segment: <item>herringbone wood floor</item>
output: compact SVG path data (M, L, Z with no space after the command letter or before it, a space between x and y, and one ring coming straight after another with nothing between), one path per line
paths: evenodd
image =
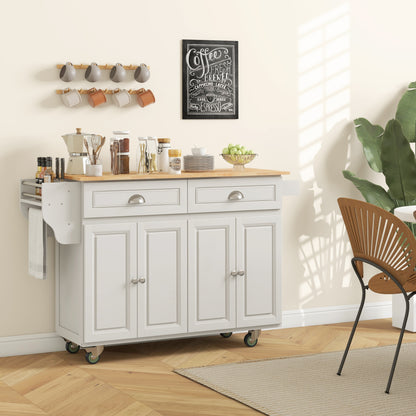
M83 349L77 355L64 352L0 358L0 415L5 415L98 416L118 415L123 416L169 416L214 415L231 416L258 415L261 414L243 405L173 373L172 369L260 359L317 353L344 349L352 323L310 327L263 331L257 347L249 348L243 344L243 334L235 334L228 340L218 336L158 342L106 348L99 363L95 365L87 364L83 357ZM363 348L395 344L400 330L391 327L391 319L361 322L352 348ZM406 333L403 342L416 342L416 334Z

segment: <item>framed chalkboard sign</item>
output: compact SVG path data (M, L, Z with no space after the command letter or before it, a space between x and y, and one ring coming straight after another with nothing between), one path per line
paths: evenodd
M186 40L182 40L183 95L182 110L182 119L238 119L238 41Z

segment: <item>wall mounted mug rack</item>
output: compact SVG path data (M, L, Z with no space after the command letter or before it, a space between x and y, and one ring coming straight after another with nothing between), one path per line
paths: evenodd
M121 82L126 80L126 70L134 70L134 78L137 82L144 83L150 78L150 68L147 64L133 65L122 65L121 63L100 65L96 63L86 64L72 64L70 61L65 64L56 64L57 68L60 69L59 77L62 81L67 82L75 81L76 75L76 69L85 69L85 79L90 82L97 82L101 77L101 70L110 70L110 79L114 82Z
M91 64L73 64L74 69L87 69L90 65ZM103 65L98 65L99 68L105 70L110 70L116 65L114 64L105 64ZM129 65L123 65L124 69L127 70L136 70L141 65L135 65L131 64ZM56 65L57 69L61 69L66 65L64 64L58 64ZM150 69L150 66L146 65L147 68Z
M68 107L74 107L80 104L82 100L81 98L81 94L88 95L88 101L91 106L94 107L98 106L107 102L106 95L108 94L113 95L113 101L116 106L123 107L130 103L130 96L135 94L138 105L142 107L145 107L150 104L155 103L155 98L153 92L149 89L142 88L137 90L129 89L98 89L94 88L88 89L72 89L68 88L63 90L61 89L56 90L56 94L61 95L63 103Z
M143 88L136 90L131 89L127 90L129 94L134 95L140 94L144 92L146 90ZM103 94L113 94L117 93L120 89L102 89ZM66 93L71 90L69 88L67 89L58 89L56 90L56 94L61 95ZM89 94L91 91L91 89L78 89L77 91L81 94Z

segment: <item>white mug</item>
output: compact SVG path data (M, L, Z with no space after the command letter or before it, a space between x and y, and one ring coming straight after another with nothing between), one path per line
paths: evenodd
M129 104L131 99L130 96L129 92L125 89L117 89L114 91L113 98L114 104L119 107L121 107L125 106Z
M64 104L69 107L73 107L76 106L81 103L82 99L80 93L75 89L71 89L67 88L69 89L65 89L61 97Z

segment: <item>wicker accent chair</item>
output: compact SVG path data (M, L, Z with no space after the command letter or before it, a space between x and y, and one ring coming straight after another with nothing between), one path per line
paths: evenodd
M406 306L405 313L385 393L389 393L409 313L409 299L416 294L416 241L410 229L399 219L392 214L372 204L348 198L339 198L338 202L351 245L354 256L351 260L352 266L361 285L362 291L361 303L337 374L341 374L364 304L366 295L366 290L370 289L376 293L389 294L403 294ZM363 263L368 263L380 271L369 279L368 284L364 284L364 271Z

